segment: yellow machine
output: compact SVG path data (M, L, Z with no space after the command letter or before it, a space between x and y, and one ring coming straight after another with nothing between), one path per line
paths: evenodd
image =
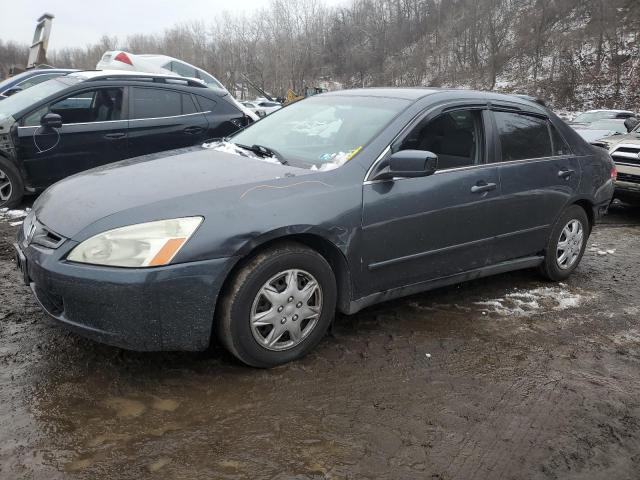
M326 88L316 87L305 87L303 95L297 95L292 89L288 89L285 104L289 104L307 97L327 92L328 91Z

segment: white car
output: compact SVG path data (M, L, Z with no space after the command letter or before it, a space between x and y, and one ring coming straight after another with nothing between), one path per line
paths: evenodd
M164 55L148 54L134 54L123 51L106 51L96 66L96 70L119 70L136 71L148 73L169 74L198 79L205 83L208 87L216 89L221 89L228 92L226 88L212 75L203 70L192 65L172 57ZM244 113L255 121L259 119L258 115L238 102L234 98L234 102Z
M256 114L260 117L262 117L266 116L266 113L264 109L262 109L258 108L257 104L247 101L242 101L241 104Z
M282 108L282 105L279 103L271 101L260 99L251 103L255 104L257 108L265 112L266 115L273 113L273 112Z

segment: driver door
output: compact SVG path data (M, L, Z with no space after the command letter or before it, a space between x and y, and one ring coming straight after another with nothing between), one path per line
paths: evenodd
M26 115L21 121L18 131L20 153L31 185L36 188L43 188L63 178L94 167L128 158L128 148L127 143L128 121L124 110L126 87L104 87L76 92ZM59 130L40 126L40 118L47 113L54 113L61 116L63 124Z
M500 184L497 166L486 163L486 158L493 155L493 146L486 141L486 133L490 126L486 110L480 105L431 114L416 124L407 135L391 146L391 151L408 149L427 150L438 155L438 171L431 176L415 178L398 178L386 181L365 181L363 188L363 244L362 267L367 291L359 292L363 295L449 276L493 264L493 238L497 231L496 205L500 195Z

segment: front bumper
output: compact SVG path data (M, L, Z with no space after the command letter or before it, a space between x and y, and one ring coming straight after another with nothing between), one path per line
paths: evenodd
M78 334L106 344L137 351L156 351L179 350L194 351L207 349L210 341L216 300L223 282L233 263L232 259L226 258L172 265L148 269L129 269L76 264L64 260L59 251L32 244L26 245L21 230L16 245L16 259L23 272L23 277L44 310L54 319Z

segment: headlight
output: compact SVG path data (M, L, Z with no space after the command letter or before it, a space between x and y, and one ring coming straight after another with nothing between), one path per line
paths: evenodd
M202 221L203 217L186 217L132 225L104 232L88 239L76 246L66 258L70 261L90 264L122 267L154 267L168 264L175 256L196 230Z

